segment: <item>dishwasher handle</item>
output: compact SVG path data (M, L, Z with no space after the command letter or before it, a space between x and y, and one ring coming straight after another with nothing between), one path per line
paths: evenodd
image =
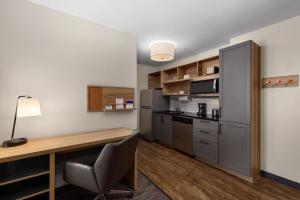
M181 122L182 123L189 124L193 124L193 119L192 118L182 117L176 116L172 116L172 121Z

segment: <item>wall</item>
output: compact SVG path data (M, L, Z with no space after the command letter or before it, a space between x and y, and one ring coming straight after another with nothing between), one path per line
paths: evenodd
M261 96L261 169L268 172L294 181L300 183L300 161L299 157L300 147L299 143L300 139L299 129L298 125L300 117L300 111L299 107L300 97L300 92L299 87L293 87L291 88L279 88L263 89ZM299 58L300 46L300 15L288 20L236 37L232 38L228 44L223 47L249 40L253 40L262 46L261 58L262 72L262 77L266 77L296 74L300 74L300 62ZM164 69L174 67L217 55L220 47L199 54L164 65L159 69Z
M140 90L144 89L148 89L148 74L160 70L156 67L153 67L145 65L140 65L140 63L137 67L137 99L138 117L138 129L140 122L139 124L140 117L139 119L140 107L139 109L140 103Z
M178 105L180 111L187 112L194 112L192 113L198 112L199 108L198 107L198 103L206 103L207 105L207 111L206 109L207 114L212 114L212 109L219 109L219 99L217 98L192 98L187 101L179 101L179 104L178 102L178 98L174 97L171 97L170 100L169 110L175 111Z
M16 129L16 137L27 137L32 138L50 136L61 134L96 130L117 127L125 127L133 129L137 128L137 112L121 113L87 113L87 85L91 84L130 87L137 88L137 66L136 62L137 56L137 47L136 40L133 36L104 27L25 1L13 0L1 0L0 5L0 24L1 28L0 41L0 126L0 142L10 138L16 99L18 95L27 94L39 99L41 104L42 116L18 119Z
M263 170L295 181L300 183L300 161L299 157L300 147L299 143L300 141L299 127L300 111L299 107L300 97L300 91L299 87L293 87L289 88L278 88L262 89L261 100L261 115L262 119L261 132L261 166ZM233 44L252 39L262 46L262 58L261 62L262 70L262 77L267 77L300 74L300 62L299 58L300 46L300 16L299 16L277 24L237 37L231 39L231 44Z

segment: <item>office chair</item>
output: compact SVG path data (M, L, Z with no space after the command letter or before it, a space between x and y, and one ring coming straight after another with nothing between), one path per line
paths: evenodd
M68 183L85 189L98 194L94 199L96 200L104 199L105 200L109 197L121 197L133 198L133 192L127 188L124 191L124 186L119 183L133 166L138 139L138 134L136 133L125 139L119 142L106 144L93 165L87 165L73 161L67 161L65 164L63 175L64 180Z

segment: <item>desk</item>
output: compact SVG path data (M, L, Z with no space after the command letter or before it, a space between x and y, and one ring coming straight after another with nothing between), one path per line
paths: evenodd
M9 148L0 148L0 189L1 197L3 198L2 194L4 193L11 198L18 199L27 199L48 192L50 200L55 200L55 177L56 155L67 152L84 149L101 145L111 142L119 141L131 135L132 131L124 128L120 128L118 129L114 129L92 132L77 134L54 137L50 138L29 140L27 144L21 146ZM127 175L127 179L133 189L136 189L137 183L137 161L135 156L133 167Z

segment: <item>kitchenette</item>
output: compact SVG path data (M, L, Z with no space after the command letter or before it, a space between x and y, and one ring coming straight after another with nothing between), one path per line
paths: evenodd
M260 153L260 53L260 47L252 41L240 43L220 50L218 56L152 73L148 75L148 89L141 91L140 102L140 128L141 136L148 141L160 143L167 147L175 149L187 155L251 182L255 181L259 177Z

